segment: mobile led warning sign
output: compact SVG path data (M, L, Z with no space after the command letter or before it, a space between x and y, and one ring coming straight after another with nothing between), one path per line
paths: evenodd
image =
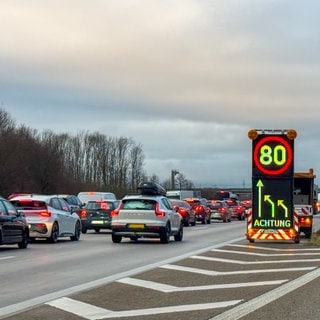
M252 210L250 218L248 221L248 228L250 228L250 234L254 234L254 229L261 233L276 233L277 230L294 228L293 207L293 183L294 161L294 140L296 136L295 130L292 129L288 130L250 130L248 135L252 142Z

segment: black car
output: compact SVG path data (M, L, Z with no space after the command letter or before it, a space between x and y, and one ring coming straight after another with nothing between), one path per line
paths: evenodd
M80 211L80 216L82 224L82 233L86 233L88 229L93 229L98 233L102 229L111 229L111 215L110 215L113 210L117 208L120 202L119 200L98 200L96 201L88 201L84 207Z
M0 197L0 245L17 244L19 248L23 249L27 248L29 240L29 229L28 224L24 216L17 211L17 210L9 201L2 197Z

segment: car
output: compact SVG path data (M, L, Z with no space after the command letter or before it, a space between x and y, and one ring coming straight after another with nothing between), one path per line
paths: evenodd
M27 222L23 214L19 213L17 209L13 206L11 202L4 198L0 196L0 245L8 245L17 244L20 249L24 249L28 247L29 239L29 227Z
M201 222L203 224L210 224L211 222L211 214L210 210L207 205L207 199L203 198L185 198L184 200L188 202L192 208L195 214L196 218L196 220Z
M190 226L188 225L195 226L196 224L196 217L194 212L189 203L183 200L173 199L169 199L174 209L181 215L183 220L184 226Z
M231 216L231 211L229 207L225 201L223 200L209 200L207 204L211 211L211 219L214 220L221 220L224 222L231 222L232 214Z
M117 199L114 193L110 192L103 192L91 191L88 191L84 192L79 192L77 196L79 198L83 205L85 205L88 201L105 200L115 200Z
M80 210L80 215L82 226L82 233L86 233L88 229L92 229L98 233L102 229L111 229L111 212L118 207L120 200L98 200L96 201L91 201L87 202L85 206Z
M231 211L231 217L240 220L245 220L246 216L246 211L244 207L245 206L242 206L239 200L231 199L227 199L229 200L225 200Z
M159 238L161 243L166 244L170 242L170 237L173 236L176 241L182 241L183 237L183 223L181 215L173 209L170 201L165 195L163 187L154 182L145 182L140 185L138 189L140 193L135 195L127 195L122 199L118 208L111 213L112 217L111 226L113 243L120 243L123 237L129 238L136 242L140 237L148 238Z
M66 201L56 195L30 194L32 195L22 195L11 198L10 201L20 213L24 214L29 225L30 240L35 240L38 238L45 239L49 242L54 243L58 243L58 238L65 237L69 237L73 241L77 241L80 239L81 231L81 220L77 213L76 213L71 209Z
M58 197L63 199L70 205L68 206L72 208L71 209L79 215L80 215L81 208L83 207L83 203L81 201L78 196L70 194L57 194Z

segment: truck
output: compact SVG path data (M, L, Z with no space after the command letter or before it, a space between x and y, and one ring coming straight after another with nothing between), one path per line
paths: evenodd
M171 199L178 199L182 200L188 198L193 198L195 195L193 190L170 190L166 192L166 196Z
M312 234L313 221L314 205L316 197L314 186L314 180L316 177L312 168L311 168L306 172L294 172L294 190L293 195L294 213L296 214L298 221L300 233L304 233L306 239L310 239Z

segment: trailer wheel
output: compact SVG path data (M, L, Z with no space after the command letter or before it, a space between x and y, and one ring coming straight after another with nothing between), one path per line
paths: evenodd
M300 234L296 235L294 239L294 243L299 244L300 242L300 235L298 235Z

